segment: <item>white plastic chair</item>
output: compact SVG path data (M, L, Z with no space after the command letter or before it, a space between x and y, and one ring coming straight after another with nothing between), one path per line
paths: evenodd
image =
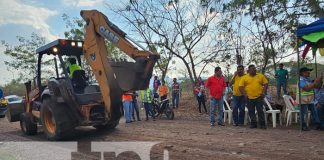
M300 110L296 110L294 105L290 102L293 101L294 101L292 97L288 95L283 95L284 102L286 106L286 110L285 113L287 121L287 122L286 126L291 125L291 120L294 113L295 115L295 122L297 123L298 118L297 117L300 112Z
M282 124L281 111L279 110L273 110L272 106L271 105L267 99L265 98L264 97L264 101L267 106L269 109L270 110L265 111L265 121L267 124L267 114L271 114L272 116L273 128L276 128L276 121L277 121L276 117L278 117L275 115L279 114L279 121L281 126Z
M223 105L224 119L224 124L228 118L228 122L230 125L232 121L232 117L233 113L232 109L231 109L229 104L225 98L223 98L223 99L225 103L225 105Z

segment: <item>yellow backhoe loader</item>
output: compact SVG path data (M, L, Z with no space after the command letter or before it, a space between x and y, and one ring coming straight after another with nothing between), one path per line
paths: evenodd
M28 135L32 135L37 134L37 130L38 124L43 126L43 129L49 140L61 140L73 137L75 128L79 126L93 126L98 129L112 129L117 126L122 115L121 109L122 105L121 101L121 97L124 92L144 89L148 87L154 65L159 58L158 54L150 52L127 36L124 32L111 22L101 12L94 10L83 10L80 15L86 21L84 41L78 41L62 39L56 40L36 50L38 56L37 77L32 81L25 83L27 92L25 102L22 110L20 106L8 107L7 116L10 122L20 121L21 128L24 133ZM74 57L80 66L83 67L81 62L83 58L91 68L96 80L97 84L91 84L87 81L87 77L84 70L75 70L70 77L65 60L70 57ZM129 56L134 59L134 62L118 61L113 61L107 57L108 53L105 44L105 39L110 41L118 48ZM49 79L44 79L44 75L48 75L48 73L44 73L45 69L50 69L42 64L50 59L54 61L56 75L51 75Z

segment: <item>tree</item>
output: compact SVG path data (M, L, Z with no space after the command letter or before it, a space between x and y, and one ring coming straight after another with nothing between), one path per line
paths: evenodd
M5 48L4 54L10 57L10 60L6 61L5 62L9 70L16 70L19 74L19 80L25 81L28 80L32 79L37 76L36 75L37 63L37 58L36 49L44 45L45 43L45 38L40 36L35 33L32 33L30 39L24 38L26 37L17 36L18 41L18 45L14 46L12 46L4 40L0 41ZM51 63L51 61L49 60L43 62L43 65L47 65Z
M157 65L155 67L160 73L161 71L161 80L164 80L168 71L170 70L169 64L170 64L172 58L172 54L169 52L164 48L159 48L158 46L147 43L149 47L149 50L154 53L160 53L160 58L157 62Z
M148 45L155 45L165 49L167 54L171 54L182 61L192 83L194 82L206 66L212 62L215 62L221 55L221 54L226 52L226 47L224 41L217 36L218 22L217 17L221 18L220 13L222 2L218 1L206 0L197 1L193 0L188 1L168 0L149 0L145 1L131 0L128 4L114 5L109 6L114 12L120 15L135 28L138 34L146 41ZM199 72L199 68L202 70Z
M238 0L232 0L226 4L224 9L231 17L238 18L243 14L246 24L240 24L248 34L244 35L247 39L251 39L246 49L250 50L252 54L257 52L262 53L263 56L256 60L257 56L251 56L250 62L255 60L259 62L264 60L262 64L259 66L264 73L266 71L267 65L271 64L273 66L273 70L276 70L276 64L285 58L293 54L297 54L294 51L290 52L289 50L294 42L295 38L296 28L302 24L315 17L321 17L323 14L323 9L319 6L324 3L317 0L306 0L308 1L292 0L289 1L285 0L248 0L244 1Z
M26 94L25 87L25 86L21 81L20 79L15 79L11 80L8 84L4 85L4 87L2 87L4 92L5 96L10 95L17 95L22 96Z

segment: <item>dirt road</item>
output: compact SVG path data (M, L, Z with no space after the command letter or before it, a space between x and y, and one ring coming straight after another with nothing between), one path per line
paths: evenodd
M229 125L222 127L217 126L212 128L209 125L208 115L196 113L194 107L190 107L190 103L183 103L180 109L176 110L175 119L171 121L163 118L156 121L149 120L149 121L134 122L126 125L124 119L120 120L120 124L114 131L108 132L99 132L92 128L83 128L79 130L78 135L73 141L78 141L78 151L82 153L72 153L72 159L100 159L100 153L90 153L90 144L95 141L104 142L123 142L127 141L138 142L161 142L155 145L151 151L151 159L163 159L164 150L168 150L170 159L223 159L227 160L238 159L283 159L287 160L308 159L324 159L324 132L314 130L306 132L300 132L297 125L293 125L288 127L279 126L278 128L274 129L269 125L267 130L255 129L249 129L248 126L240 127L236 127ZM40 131L38 135L34 136L24 136L20 130L19 123L10 123L5 119L0 119L0 142L17 141L46 141L45 135ZM116 159L139 159L133 152L124 152Z

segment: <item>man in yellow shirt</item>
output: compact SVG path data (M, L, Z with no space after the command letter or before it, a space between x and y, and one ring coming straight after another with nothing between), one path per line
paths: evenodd
M246 97L247 101L247 105L249 114L251 120L251 124L250 128L257 128L257 124L256 120L255 109L256 108L258 114L258 118L259 126L262 129L266 129L265 123L265 119L263 109L263 99L266 93L267 93L268 81L264 75L260 73L257 73L256 67L254 65L250 65L248 68L248 74L242 77L242 78L239 84L239 89L242 94Z
M233 125L236 126L243 126L244 122L245 110L246 99L245 98L242 94L239 89L239 84L241 80L245 74L244 71L244 67L243 65L239 65L238 67L237 65L237 71L235 72L230 84L233 85L233 121L234 121Z

